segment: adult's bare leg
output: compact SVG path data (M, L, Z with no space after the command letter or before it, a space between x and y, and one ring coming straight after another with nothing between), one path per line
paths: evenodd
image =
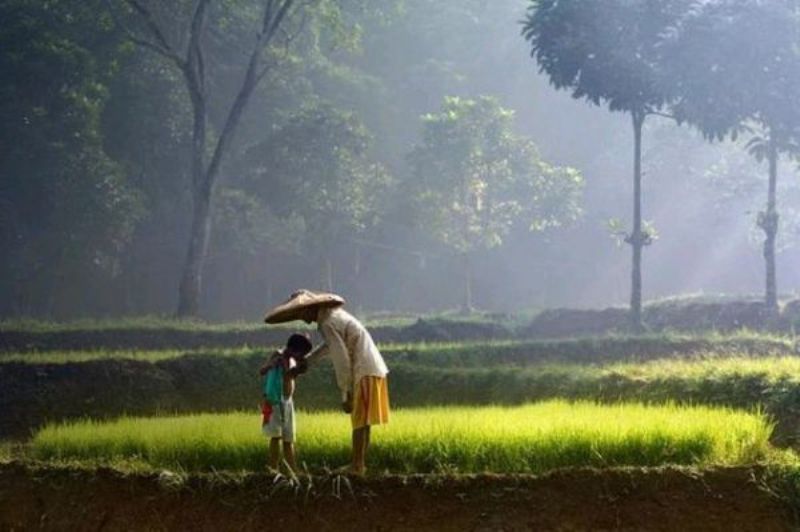
M352 436L352 443L353 447L352 462L351 468L354 473L359 474L363 474L366 468L365 466L366 452L369 440L369 425L353 429Z

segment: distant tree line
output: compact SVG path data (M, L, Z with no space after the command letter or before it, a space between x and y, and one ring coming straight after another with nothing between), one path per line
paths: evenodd
M670 118L694 126L708 139L748 138L750 153L765 162L770 193L758 218L765 244L767 308L777 307L775 252L779 224L777 162L795 160L797 8L789 0L5 0L0 2L0 315L62 317L141 313L250 317L291 288L309 286L344 291L358 306L459 306L467 312L503 284L510 264L545 292L582 289L570 278L593 236L582 236L583 188L604 187L617 196L624 186L567 158L550 158L539 147L544 138L525 135L508 99L493 96L518 79L504 61L527 47L514 25L530 5L522 30L541 69L555 86L629 116L634 133L634 225L621 236L633 249L631 305L633 327L641 328L642 251L656 236L640 205L649 116ZM508 285L515 307L541 304ZM587 139L601 153L610 139ZM719 165L717 173L725 180L736 171ZM558 124L534 125L546 134Z
M776 245L779 223L777 200L777 164L781 155L797 160L800 135L800 98L796 97L800 79L800 6L793 0L760 1L756 0L533 0L522 33L530 43L533 56L556 88L570 90L573 97L631 115L634 142L633 187L633 228L625 237L633 251L630 312L632 328L642 330L642 248L652 242L652 234L643 228L641 201L642 189L642 126L649 115L667 116L696 127L709 141L748 136L747 150L759 161L767 161L769 179L765 206L758 216L758 226L764 233L763 255L766 263L765 304L768 314L777 315Z
M494 248L517 222L537 232L575 218L581 179L576 171L554 167L542 160L532 142L512 133L512 114L493 99L444 99L443 116L452 113L446 131L425 133L418 149L408 144L396 160L383 162L357 105L385 106L389 101L368 94L384 82L353 64L362 46L362 27L379 28L403 15L398 2L246 0L222 4L205 0L57 0L53 2L10 0L0 4L0 70L3 74L1 188L3 208L2 314L64 316L92 313L171 312L164 302L172 300L178 316L198 316L203 302L225 297L218 274L242 279L235 296L253 297L252 307L276 295L252 290L246 284L279 271L297 271L296 283L334 290L344 275L333 265L351 263L355 277L375 248L392 253L393 242L381 236L389 223L430 242L411 241L408 252L468 255L474 247ZM464 309L471 309L471 280L467 276ZM413 126L419 131L433 126L432 114Z

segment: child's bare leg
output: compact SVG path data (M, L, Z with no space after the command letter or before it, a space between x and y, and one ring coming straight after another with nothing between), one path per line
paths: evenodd
M293 442L283 441L283 452L284 458L293 472L297 470L296 464L295 451Z
M270 443L270 448L269 465L271 469L277 470L278 468L280 457L280 446L281 438L271 438Z

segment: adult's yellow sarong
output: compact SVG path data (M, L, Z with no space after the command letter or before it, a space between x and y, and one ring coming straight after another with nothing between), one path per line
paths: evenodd
M367 426L389 423L389 410L390 412L387 378L374 376L363 376L354 390L353 407L351 416L352 426L355 429Z

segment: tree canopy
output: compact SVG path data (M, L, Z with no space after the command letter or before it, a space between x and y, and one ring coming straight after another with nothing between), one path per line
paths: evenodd
M530 5L528 15L523 24L522 35L531 43L531 55L556 88L570 91L574 98L587 100L596 105L606 103L611 111L644 112L658 110L668 102L670 94L660 82L659 55L664 31L673 28L691 0L534 0Z
M795 179L776 179L794 170L795 118L796 16L790 1L509 0L298 0L296 14L257 58L263 76L248 98L209 188L205 262L199 269L208 289L196 302L206 318L250 318L263 310L264 299L304 285L333 285L355 304L377 309L425 309L446 307L465 285L452 271L470 262L476 306L495 309L560 305L605 305L625 298L624 257L608 244L606 222L627 208L630 185L621 180L634 154L634 212L619 228L647 272L647 297L689 290L750 291L762 260L752 252L746 223L755 218L786 246L786 260L800 260L784 223L793 211ZM174 312L197 200L192 160L209 169L243 79L264 12L267 0L213 2L145 0L6 0L1 2L0 101L0 246L0 315L59 316ZM716 164L746 142L771 170L756 177L757 163ZM203 63L205 85L199 115L184 72ZM775 182L775 209L753 207L755 186ZM707 144L696 134L651 114L673 115L713 139L741 138L735 143ZM194 54L187 60L194 14L205 5ZM659 228L660 238L643 262L640 252L652 236L646 219ZM147 22L158 22L164 41L182 58L177 65ZM800 275L786 267L782 286L797 285ZM728 194L747 172L748 193ZM195 135L195 123L205 124L205 142ZM586 214L567 228L578 207ZM495 131L481 137L469 128ZM445 94L459 98L443 105Z
M577 170L554 166L542 160L534 144L528 139L516 135L512 130L513 112L500 106L496 99L484 96L477 99L445 98L440 112L424 115L422 140L409 155L413 173L407 189L417 215L416 219L443 243L457 253L465 255L483 249L491 249L500 245L516 223L534 231L556 227L575 219L580 211L579 202L582 178Z

